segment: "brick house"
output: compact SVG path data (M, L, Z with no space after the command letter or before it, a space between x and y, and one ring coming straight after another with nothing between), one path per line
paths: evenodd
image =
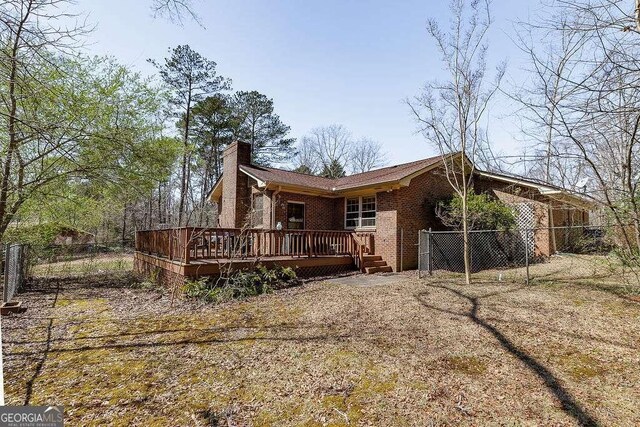
M209 199L218 205L219 227L290 230L347 230L370 233L374 237L375 255L381 257L384 262L375 271L399 271L417 268L417 242L419 230L431 228L437 230L445 229L435 214L436 202L452 197L452 189L446 177L441 156L434 157L335 179L314 176L251 164L250 144L236 141L225 150L223 175L210 192ZM543 230L536 234L536 249L540 255L548 255L555 252L555 241L562 237L548 230L550 226L588 224L591 205L586 199L561 188L519 177L476 170L472 178L475 191L488 193L517 208L519 225Z

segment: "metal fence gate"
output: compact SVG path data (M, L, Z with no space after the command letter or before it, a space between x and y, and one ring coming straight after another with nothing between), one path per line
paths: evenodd
M26 279L27 267L27 245L23 244L8 244L5 246L4 261L4 273L3 296L3 303L8 303L13 301L15 294L21 290Z

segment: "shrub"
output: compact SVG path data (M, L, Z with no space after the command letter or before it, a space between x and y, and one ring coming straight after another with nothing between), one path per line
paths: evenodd
M194 280L187 280L183 287L183 291L187 297L202 299L209 302L218 303L228 301L232 299L239 299L271 292L274 290L280 289L298 284L297 276L292 268L279 266L269 269L259 264L255 270L235 272L228 277L221 277L216 280L207 277Z
M509 230L515 226L515 219L514 210L499 200L491 197L485 193L481 194L469 193L467 196L467 214L469 230ZM444 225L454 228L458 230L462 229L462 197L457 195L446 201L442 201L437 204L436 211L437 216L441 219Z

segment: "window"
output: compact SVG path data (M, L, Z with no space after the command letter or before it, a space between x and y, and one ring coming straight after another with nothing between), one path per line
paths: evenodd
M361 197L361 227L374 227L376 224L376 199L374 195L369 197Z
M345 228L354 228L358 227L359 223L358 224L359 216L359 198L355 198L353 199L347 199L346 204L346 217Z
M257 194L253 196L251 214L251 227L263 227L263 194Z
M287 207L287 229L296 230L300 230L304 229L304 217L305 205L302 203L288 202Z
M364 196L366 197L348 198L346 200L345 215L345 228L353 228L376 227L376 196Z

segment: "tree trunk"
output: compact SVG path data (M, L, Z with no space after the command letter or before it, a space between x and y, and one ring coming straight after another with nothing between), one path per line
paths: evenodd
M123 210L122 224L121 243L121 244L124 249L126 237L126 222L127 208L126 203Z
M463 166L463 186L462 193L463 191L462 202L462 211L463 233L463 249L464 253L463 256L464 260L465 276L465 280L466 284L471 284L471 267L470 258L469 235L467 209L468 190L467 188L466 179L464 176L465 171Z
M188 161L189 157L188 152L189 132L190 122L190 110L192 91L190 83L189 85L185 115L184 132L183 136L184 150L182 161L181 187L178 214L178 226L182 226L184 217L185 203L188 187L189 174L188 165Z
M9 114L8 121L8 144L2 169L2 179L0 185L0 223L3 227L0 231L0 237L2 237L7 226L11 219L12 215L8 212L9 186L11 174L11 167L13 154L18 149L17 132L16 128L17 118L17 102L16 85L18 62L17 58L19 49L19 45L24 26L31 12L32 3L28 3L26 12L19 24L15 34L11 50L9 81L8 82Z

